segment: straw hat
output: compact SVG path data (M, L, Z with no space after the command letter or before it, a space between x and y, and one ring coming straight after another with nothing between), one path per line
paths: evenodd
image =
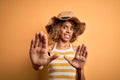
M74 14L73 12L69 11L64 11L60 13L56 16L54 16L51 18L46 26L46 29L48 33L49 33L52 28L53 28L55 27L51 25L53 25L57 22L56 21L61 20L68 21L66 20L70 21L69 20L73 21L76 25L75 27L77 28L77 31L76 31L78 35L80 35L84 32L85 28L85 23L80 21Z

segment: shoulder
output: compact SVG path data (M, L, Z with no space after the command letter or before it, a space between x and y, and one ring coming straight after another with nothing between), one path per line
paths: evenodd
M76 53L77 47L78 46L72 45L72 46L73 49Z

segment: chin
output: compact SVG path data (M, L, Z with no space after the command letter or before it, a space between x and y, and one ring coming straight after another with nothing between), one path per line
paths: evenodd
M70 42L70 39L64 39L63 42Z

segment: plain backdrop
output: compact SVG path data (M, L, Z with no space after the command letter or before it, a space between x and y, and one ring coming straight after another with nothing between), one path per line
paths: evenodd
M47 24L49 20L52 16L56 16L59 12L66 11L73 11L75 14L80 20L81 21L86 22L86 29L83 35L79 36L79 37L76 42L72 43L75 45L81 44L83 43L87 45L88 51L89 53L87 63L84 69L85 69L85 74L86 80L120 80L120 0L0 0L0 80L45 80L46 78L46 74L44 74L45 70L41 71L35 71L33 68L29 58L29 52L30 42L32 38L34 38L35 33L40 31L44 31L46 33L45 29L45 25Z

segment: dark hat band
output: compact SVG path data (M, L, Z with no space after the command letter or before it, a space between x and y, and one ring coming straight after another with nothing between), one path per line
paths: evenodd
M61 17L62 20L66 20L70 18L71 17L67 16L65 17Z

